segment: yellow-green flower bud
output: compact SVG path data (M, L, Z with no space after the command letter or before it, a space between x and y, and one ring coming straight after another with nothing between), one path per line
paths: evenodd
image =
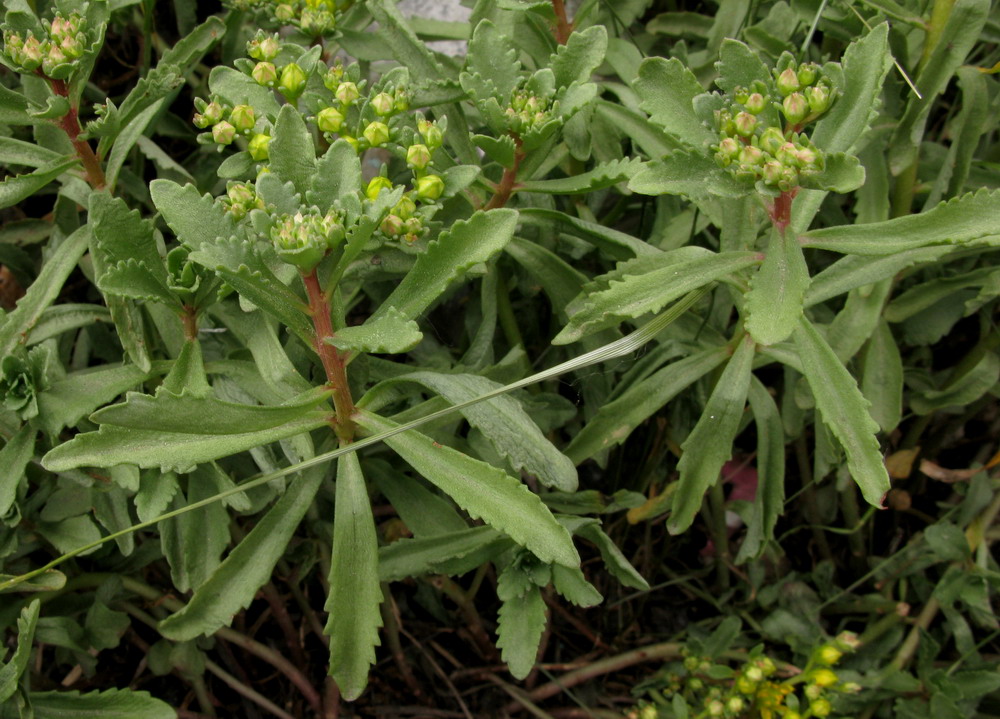
M416 193L418 198L423 201L433 201L439 199L444 192L445 186L443 179L439 176L435 175L428 175L418 178L415 182Z
M758 683L764 679L764 672L759 666L750 666L746 668L744 676L751 682Z
M385 92L380 92L371 98L370 105L377 116L384 117L391 115L394 110L394 100L392 96Z
M771 160L766 162L761 170L761 177L766 184L776 187L783 177L784 168L781 163L775 160Z
M757 147L751 145L747 145L740 150L739 159L740 163L747 165L754 166L762 164L764 161L764 156L761 150Z
M390 131L388 125L380 121L373 121L364 130L362 134L372 147L377 147L383 145L389 141L390 137Z
M709 716L714 717L720 717L724 715L726 710L725 704L718 700L713 700L708 702L705 708Z
M862 690L862 686L855 682L847 682L842 684L839 688L841 692L854 694L859 692Z
M248 145L248 150L253 160L260 162L265 161L269 159L269 146L271 139L270 135L262 133L258 133L252 137Z
M727 711L734 714L738 714L743 711L745 704L744 700L740 697L736 696L732 696L727 700L726 705Z
M650 704L651 705L647 705L641 709L638 719L657 719L658 715L658 712L655 706Z
M402 219L407 220L412 217L417 208L415 203L409 194L404 194L392 211Z
M409 109L410 104L409 101L409 93L402 87L397 87L394 93L394 108L396 112L403 112Z
M799 66L797 74L797 80L801 87L807 87L813 84L817 80L819 68L815 63L805 63Z
M272 62L258 62L251 72L251 77L260 85L267 87L274 87L278 80L278 75L276 67Z
M755 665L759 667L763 672L765 676L771 676L777 669L777 668L773 661L766 655L755 660Z
M338 110L331 107L326 107L317 114L316 120L318 128L323 132L338 133L341 129L345 120L344 115Z
M256 121L253 107L246 105L238 105L230 112L230 122L239 133L243 134L247 134L252 131Z
M757 686L757 682L753 681L745 675L739 675L734 684L737 691L745 695L752 695L756 693Z
M358 100L360 96L360 92L356 84L352 82L341 82L334 92L336 98L342 105L349 106Z
M342 80L344 73L344 69L342 64L338 59L334 66L328 68L327 72L323 76L323 82L326 88L333 92L335 92Z
M403 234L404 228L404 221L398 216L394 214L389 214L381 223L380 228L383 233L389 236L397 236Z
M423 230L423 224L420 217L411 217L404 222L404 227L408 235L412 236L415 239Z
M853 651L857 649L861 646L861 642L856 633L845 631L838 634L835 640L838 645L845 651Z
M430 149L424 144L414 144L407 149L406 160L409 167L419 170L424 170L431 162L432 158Z
M756 92L749 95L744 105L745 105L747 111L754 115L758 115L766 109L767 105L767 100L760 92Z
M796 72L792 68L788 68L780 73L776 79L776 86L783 97L787 96L799 90L800 86L799 80Z
M372 201L376 200L382 190L392 190L393 186L392 182L387 177L381 176L376 176L371 179L368 184L365 191L366 197Z
M21 52L20 63L21 67L30 72L38 68L42 64L44 55L44 49L42 43L36 38L29 34L23 45Z
M306 88L307 78L305 73L297 63L291 63L282 68L278 85L278 89L288 100L293 100L299 97Z
M47 50L43 56L42 63L42 70L45 75L52 77L57 67L68 62L69 60L59 46L49 44Z
M830 90L827 86L821 84L816 86L807 88L804 93L808 103L810 110L813 115L820 115L828 109L832 103L833 96Z
M83 54L84 50L81 33L76 36L67 36L58 44L63 53L68 59L72 60L80 58Z
M346 140L357 153L361 150L360 143L358 139L354 137L346 135L341 135L341 139Z
M759 147L764 151L775 156L778 151L786 142L784 135L777 127L767 127L759 138Z
M423 138L425 143L429 149L433 150L441 147L443 143L443 134L441 128L437 125L433 123L429 123L425 131L421 131L421 135Z
M836 673L829 669L825 668L814 670L809 678L814 685L825 688L835 685L838 681L838 677Z
M245 183L232 183L227 190L227 195L232 205L248 206L254 203L256 199L255 190Z
M747 112L739 112L734 119L735 132L742 137L751 137L757 124L757 119L754 115Z
M274 15L275 19L281 22L286 23L294 19L295 17L295 10L293 6L287 3L283 3L276 6L274 10Z
M748 101L750 93L748 89L742 86L738 86L733 89L733 97L737 103L744 104Z
M221 121L212 127L212 134L214 142L221 145L230 145L235 137L236 131L233 125L226 121Z
M269 62L275 59L279 53L280 49L280 43L277 36L271 35L266 35L260 31L257 36L247 43L247 53L252 58L261 61Z
M826 698L819 698L814 700L810 703L809 708L813 716L821 718L821 719L830 715L832 711L831 703Z
M794 92L783 99L782 106L782 111L786 119L789 123L796 124L801 123L808 116L810 109L807 101L804 95L798 92Z
M294 265L303 273L310 272L322 259L326 251L325 241L316 234L316 222L319 218L312 216L305 218L300 212L293 216L285 215L271 228L271 237L278 255L284 262Z

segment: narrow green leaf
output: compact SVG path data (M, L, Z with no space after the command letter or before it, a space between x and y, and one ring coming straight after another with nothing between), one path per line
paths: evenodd
M77 164L79 160L74 156L72 157L61 157L54 161L46 163L34 171L29 173L9 177L0 183L0 209L12 206L31 196Z
M630 387L615 399L603 405L571 442L564 452L576 464L625 441L634 429L664 406L678 394L706 374L712 371L727 358L726 352L720 348L701 352L669 365Z
M503 471L445 446L439 445L420 433L410 430L388 438L384 441L419 473L450 496L474 518L480 518L531 551L544 562L555 562L569 566L578 566L580 560L569 534L554 518L538 497L520 482ZM392 421L362 411L355 419L368 432L383 432L397 427Z
M51 163L56 163L65 159L61 154L38 144L9 137L0 137L0 155L3 159L3 164L7 166L14 165L22 165L30 167L41 167Z
M408 528L417 539L427 538L467 530L468 525L448 499L429 488L422 481L415 481L412 477L394 469L387 461L369 460L366 464L366 471L374 481L378 489L390 502Z
M220 558L230 540L228 513L223 503L217 502L207 506L161 521L158 526L163 553L169 564L172 581L177 590L184 593L199 588L220 566ZM188 475L186 498L180 492L173 496L173 509L179 508L213 496L217 488L212 476L213 468L208 465L201 465Z
M425 79L440 79L443 74L443 67L423 41L417 37L392 0L366 0L366 7L378 24L378 32L401 65L410 69L413 76Z
M853 290L849 293L843 307L837 314L830 326L827 335L828 342L839 359L846 364L862 347L876 329L882 317L884 304L892 288L891 280L884 280L874 285Z
M805 294L804 305L809 307L855 289L894 277L903 270L914 265L920 265L933 262L955 249L948 246L932 246L898 252L882 256L848 255L841 258L813 277Z
M575 194L588 192L609 187L628 180L636 174L642 165L642 161L638 158L629 158L621 160L615 160L600 164L588 172L565 178L542 180L529 180L518 184L517 189L527 192L534 192L548 194Z
M948 277L938 277L919 284L898 295L886 308L885 319L892 323L902 322L927 309L941 301L967 288L986 287L1000 276L1000 270L995 266L986 266L961 274Z
M689 147L681 141L668 134L660 127L635 110L623 106L618 103L598 99L595 103L595 110L610 126L618 130L621 134L649 157L658 158L678 149Z
M90 236L90 227L85 225L74 232L64 240L47 260L35 281L19 301L16 309L0 319L0 356L5 356L11 353L16 345L25 341L43 312L59 295L65 282L88 247Z
M346 327L336 332L335 336L325 340L341 350L366 353L396 354L409 351L419 343L423 336L413 319L406 319L393 307L388 312L359 326Z
M333 540L329 579L330 591L324 607L329 616L324 632L330 639L330 656L329 673L336 681L344 698L350 702L359 697L367 685L369 668L376 660L374 647L379 645L378 630L382 623L379 607L383 599L379 577L378 544L372 512L365 481L355 452L338 459Z
M554 210L539 208L524 208L518 210L520 222L524 224L556 229L562 232L587 241L616 260L623 260L642 255L661 254L661 251L649 244L631 235Z
M66 585L66 575L54 569L48 569L31 579L16 584L16 588L12 587L0 590L0 593L9 593L14 591L21 592L48 592L60 590ZM13 579L17 579L16 575L0 574L0 584L3 584Z
M701 505L705 492L718 481L723 465L732 455L732 446L744 412L750 383L752 365L756 349L752 339L746 337L741 340L718 381L696 425L682 445L683 454L678 464L680 475L678 488L674 494L671 515L666 526L671 534L678 534L690 527Z
M898 347L887 322L882 320L869 340L863 359L861 388L864 396L871 404L870 414L884 432L890 432L898 426L902 416L903 386L904 376L902 362Z
M886 255L935 244L961 244L997 233L996 218L1000 213L1000 191L981 190L941 204L928 212L896 218L883 222L833 227L811 231L800 237L803 245L847 254L874 255Z
M234 548L208 580L199 587L185 607L161 622L159 628L164 637L177 641L188 641L202 635L209 635L231 622L236 613L250 605L258 589L269 580L277 562L284 553L296 528L310 506L320 485L327 474L326 466L310 468L289 484L283 495L242 541Z
M284 182L292 182L297 192L303 195L310 188L316 168L315 149L313 139L301 113L292 105L285 104L279 113L273 129L273 135L269 149L269 167L274 174Z
M909 398L909 405L916 415L925 415L937 410L949 407L964 407L979 399L996 386L1000 376L1000 360L994 352L986 352L978 363L965 374L955 381L939 389L914 392Z
M316 171L312 178L312 184L306 195L308 202L317 205L324 214L341 195L355 194L362 185L362 175L359 155L346 140L337 139L316 163Z
M429 537L397 540L379 550L378 565L380 581L394 581L431 574L461 574L456 569L458 560L469 559L469 570L480 565L483 554L494 556L503 548L515 546L510 540L491 527L479 526Z
M542 634L547 622L546 609L539 587L531 585L525 593L508 598L503 602L498 614L497 638L497 647L502 650L502 658L515 678L524 679L530 672L535 663ZM521 571L512 566L499 576L502 577L510 571Z
M632 265L627 264L606 287L586 295L578 310L572 314L569 324L553 339L553 344L570 344L589 334L619 324L623 319L636 318L651 312L655 312L694 289L698 288L756 264L760 258L756 252L736 252L712 253L706 250L693 253L694 248L681 248L681 251L666 252L654 259L644 258L634 267L643 270L642 274L628 274Z
M508 208L477 212L465 221L459 220L428 245L426 251L418 257L416 263L372 317L371 321L387 314L391 308L396 308L402 316L408 319L416 318L434 302L452 283L460 278L474 265L488 261L505 247L512 237L517 221L517 212Z
M134 365L104 366L75 372L56 382L37 396L44 429L52 436L56 436L64 427L73 427L84 417L103 405L114 400L123 393L134 388L149 377L149 373Z
M844 448L851 476L861 489L866 500L874 506L879 506L890 485L876 436L878 426L871 417L868 410L869 404L859 390L856 382L812 323L803 318L795 335L804 373L811 389L818 409L826 425Z
M677 150L671 152L661 159L645 163L629 182L629 189L640 194L655 195L670 194L698 198L708 195L735 198L748 194L751 190L749 186L741 184L726 171L721 168L705 152Z
M761 555L769 542L774 540L774 529L778 519L783 512L785 497L785 435L780 413L767 388L756 377L752 377L747 397L754 416L757 439L756 471L758 480L752 515L747 526L747 532L736 558L738 564Z
M158 179L150 183L150 193L154 203L168 225L172 229L179 240L193 249L198 249L204 243L213 241L217 238L229 238L237 233L232 216L228 213L208 195L201 195L192 183L183 187L169 180Z
M36 124L40 121L27 112L29 107L27 99L23 95L0 84L0 123L11 126Z
M111 318L108 308L94 304L78 304L74 303L51 306L43 311L27 338L26 345L31 346L60 335L65 332L71 331L95 324L110 322Z
M555 589L567 600L576 606L585 607L595 606L604 600L600 593L584 576L582 571L578 568L570 568L559 565L552 565L552 579Z
M175 719L176 711L168 704L151 696L147 692L124 689L113 689L104 691L95 691L84 694L76 691L31 692L30 699L35 719L64 719L68 717L83 719L90 717L105 719Z
M497 138L491 136L477 134L472 137L473 143L479 148L484 151L489 158L506 168L513 168L515 161L515 144L512 137L508 135L504 135Z
M15 692L19 685L21 676L27 667L31 653L33 638L39 615L41 602L35 598L21 610L17 623L17 645L9 661L0 664L0 702L6 702Z
M521 469L537 477L543 485L566 491L575 491L578 485L577 474L573 463L550 442L518 401L506 394L482 402L464 407L460 411L470 424L482 432L500 455L508 459L515 469ZM501 384L477 375L467 374L446 374L430 372L413 372L388 382L415 382L440 394L453 404L462 404L479 396L500 388Z
M143 135L150 124L158 115L166 104L168 98L162 98L140 112L121 129L116 138L109 154L105 170L106 179L109 190L113 191L117 183L119 174L131 150Z
M5 516L15 500L18 486L24 475L25 468L33 457L37 430L27 422L11 437L0 451L0 516Z
M572 33L565 45L560 45L551 57L549 65L554 74L556 87L566 87L575 82L583 83L589 81L593 73L604 60L608 45L608 33L603 25L595 25L580 32Z
M576 532L579 536L587 539L597 546L607 570L620 582L625 586L642 591L650 590L646 581L631 564L616 544L601 528L599 522L591 521L579 528Z
M641 107L650 115L650 121L661 127L687 145L696 148L700 148L717 140L713 132L701 122L694 110L693 101L695 97L704 93L704 89L691 71L676 58L668 60L656 57L646 59L639 67L639 76L634 83L634 89L642 99Z
M746 294L745 309L747 314L746 329L758 344L771 345L785 340L792 334L802 315L803 299L810 280L809 271L798 240L793 233L773 229L763 263L751 280L750 291Z

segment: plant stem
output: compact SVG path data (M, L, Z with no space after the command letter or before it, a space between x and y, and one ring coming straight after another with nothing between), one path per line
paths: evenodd
M558 44L562 45L566 44L572 32L572 24L568 19L564 0L551 0L553 10L556 17L555 38Z
M233 690L281 719L295 719L268 699L227 672L218 665L206 658L204 667Z
M198 336L198 328L197 313L194 307L190 305L184 305L180 316L183 328L184 336L186 340L191 341L197 340Z
M301 276L308 296L315 333L314 347L321 360L327 379L328 386L332 389L336 418L333 428L342 445L350 444L353 440L356 429L352 417L355 409L346 374L346 356L328 341L335 337L331 319L331 312L329 304L320 286L316 268Z
M88 182L93 189L103 189L106 184L106 179L97 157L89 143L79 138L82 130L78 114L78 108L71 101L69 111L59 121L61 127L67 134L78 156L83 164ZM64 80L49 79L50 86L55 93L68 99L68 88Z
M706 517L709 521L713 542L715 546L716 570L720 587L724 590L730 588L730 576L729 563L730 559L729 544L729 534L726 522L725 494L721 480L714 484L709 492L708 502L706 504Z
M522 150L522 141L518 136L514 135L515 147L513 166L509 168L505 168L501 179L492 198L488 202L484 209L488 210L506 206L515 189L518 170L525 156Z

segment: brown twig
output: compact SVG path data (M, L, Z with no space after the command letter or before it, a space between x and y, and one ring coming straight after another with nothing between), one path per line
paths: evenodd
M106 185L106 179L97 157L89 143L85 140L80 139L82 128L79 119L77 106L70 102L69 111L59 120L59 126L65 131L84 167L88 183L95 189L103 189ZM63 97L69 99L68 88L64 80L49 79L49 83L54 93Z
M552 0L552 6L556 17L555 34L555 38L558 44L562 45L566 44L573 30L573 25L568 19L564 0Z

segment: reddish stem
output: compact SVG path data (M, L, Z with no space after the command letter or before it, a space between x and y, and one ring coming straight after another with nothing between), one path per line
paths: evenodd
M187 340L196 340L198 336L198 332L197 313L194 307L190 305L184 305L180 314L185 338Z
M568 21L564 0L552 0L552 6L556 17L555 38L558 44L565 45L573 30L573 24Z
M60 126L67 134L76 152L83 164L88 182L93 188L99 190L104 188L106 184L106 179L97 157L89 143L79 138L82 131L82 127L79 119L77 106L71 102L69 110L59 121ZM58 79L49 79L50 86L55 93L68 99L68 88L64 80Z
M522 150L522 142L520 138L514 135L515 149L513 166L510 168L506 168L493 196L485 207L486 210L505 207L516 187L517 174L521 163L525 156Z
M355 426L351 418L355 409L347 380L345 356L334 346L327 341L335 337L331 319L330 307L320 285L316 270L314 269L307 274L303 274L302 278L307 294L315 332L314 345L325 371L328 386L333 390L333 399L337 417L332 426L342 444L349 444L354 438Z
M791 190L783 192L777 197L769 210L769 214L772 222L776 229L782 234L784 234L791 221L791 210L792 202L798 191L798 187Z

